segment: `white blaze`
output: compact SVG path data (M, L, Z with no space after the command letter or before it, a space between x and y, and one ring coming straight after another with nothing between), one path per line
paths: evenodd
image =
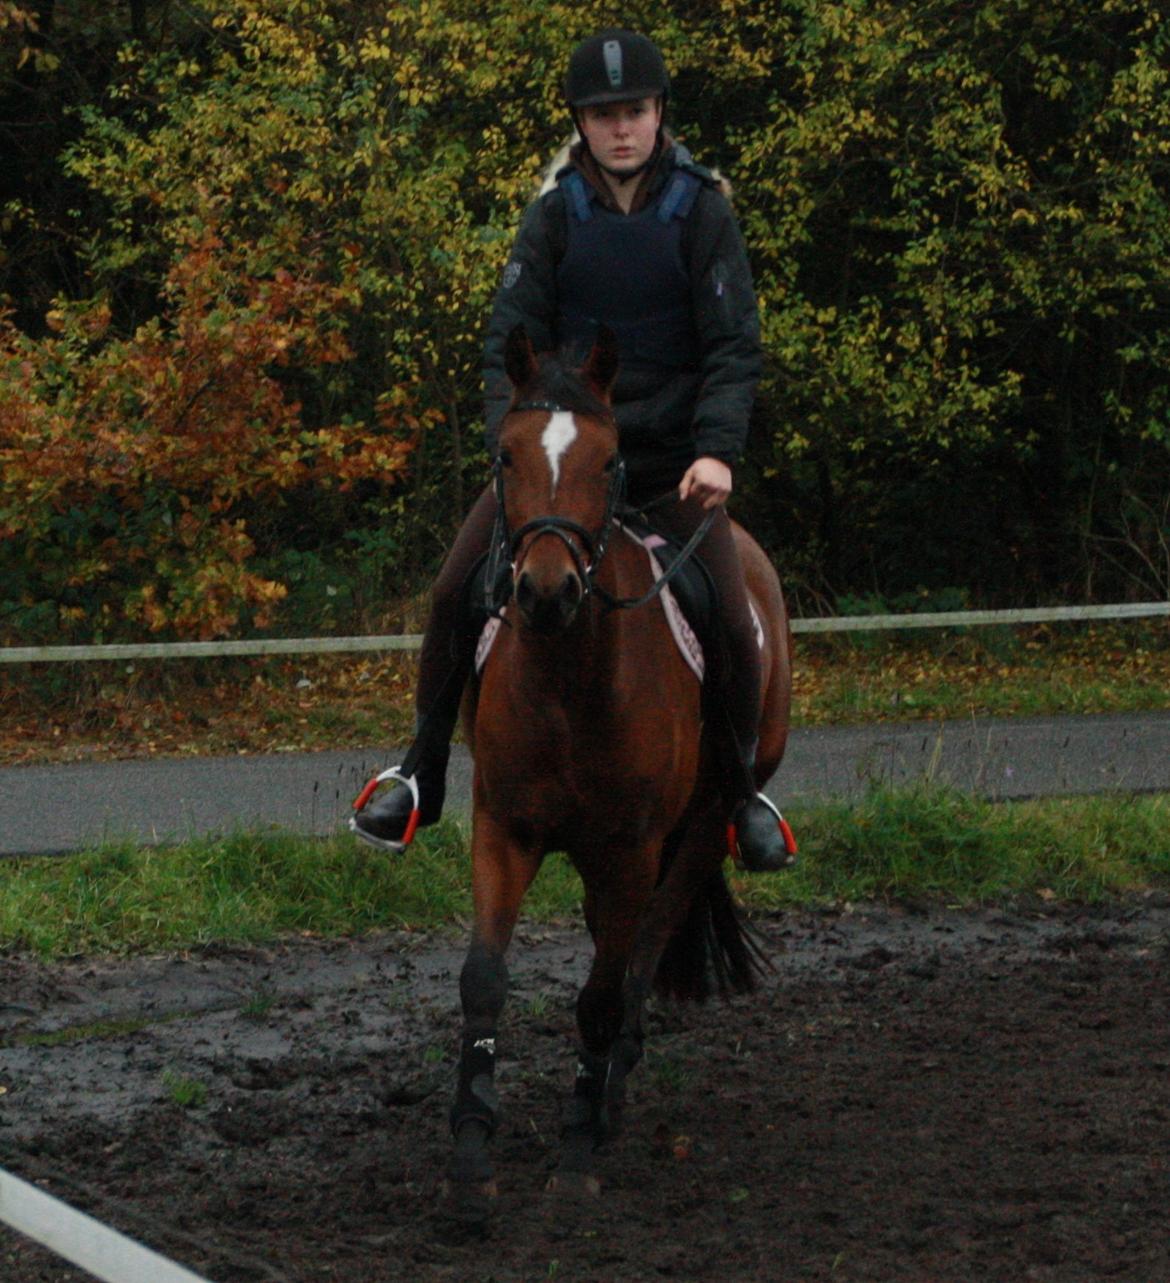
M552 489L554 496L559 479L561 459L579 434L572 414L566 411L556 411L551 416L542 436L541 440L549 461L552 478Z

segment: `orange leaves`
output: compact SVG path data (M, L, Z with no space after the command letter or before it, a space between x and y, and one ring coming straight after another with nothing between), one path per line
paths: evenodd
M24 546L31 597L59 601L58 622L67 631L102 617L113 633L152 632L206 638L230 633L246 621L261 627L270 622L287 589L256 570L249 515L310 484L345 487L362 476L393 480L406 466L411 444L381 424L307 427L292 388L301 370L345 362L351 355L342 326L356 294L350 283L331 284L312 260L261 275L249 270L247 248L233 252L210 230L191 242L174 262L163 285L164 313L126 338L114 334L106 301L55 305L44 340L29 340L0 315L0 530Z

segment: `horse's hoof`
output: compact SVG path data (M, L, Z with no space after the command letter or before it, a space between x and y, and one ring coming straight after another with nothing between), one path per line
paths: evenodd
M486 1234L498 1194L496 1179L479 1182L456 1181L448 1179L442 1182L436 1220L446 1238L481 1237Z
M568 1170L554 1172L546 1184L546 1192L564 1198L590 1200L598 1198L601 1192L601 1183L598 1177L591 1173Z

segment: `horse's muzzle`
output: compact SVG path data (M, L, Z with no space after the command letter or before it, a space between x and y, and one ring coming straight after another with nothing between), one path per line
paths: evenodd
M539 576L524 568L515 579L515 599L523 625L538 634L550 635L565 631L573 622L584 596L584 589L580 577L572 570L547 578Z

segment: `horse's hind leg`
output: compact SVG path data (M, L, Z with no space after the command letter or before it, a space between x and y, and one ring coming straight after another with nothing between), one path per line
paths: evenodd
M623 984L621 1025L612 1044L607 1089L607 1103L611 1118L619 1119L624 1103L626 1078L643 1056L643 1012L666 946L689 912L693 900L708 877L722 863L723 815L716 803L695 813L668 839L663 856L668 861L665 874L655 891L640 924Z
M595 943L595 954L589 977L578 998L577 1015L582 1044L578 1057L574 1090L566 1110L562 1138L562 1152L557 1171L549 1182L549 1189L594 1194L600 1189L594 1170L594 1151L614 1135L616 1122L608 1110L609 1051L623 1018L622 986L642 913L652 894L657 868L656 851L648 849L635 852L623 852L621 857L606 862L611 874L601 887L587 877L586 917Z
M473 877L475 924L460 979L463 1022L457 1088L449 1119L455 1143L445 1182L444 1216L471 1227L486 1222L497 1189L487 1147L498 1121L498 1101L494 1083L497 1028L506 997L508 975L504 956L518 916L520 903L539 866L539 857L518 847L491 821L477 817L473 839Z

